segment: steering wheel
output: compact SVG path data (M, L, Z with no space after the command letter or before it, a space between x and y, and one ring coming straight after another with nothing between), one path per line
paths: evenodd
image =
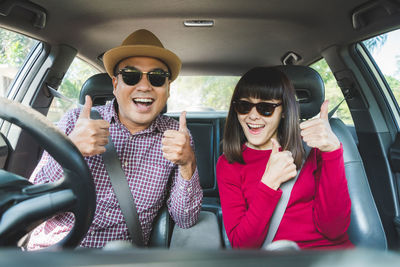
M63 168L63 178L52 183L33 185L27 179L4 170L0 170L0 246L16 246L19 239L45 220L59 213L70 212L75 216L75 224L67 236L51 248L72 248L77 246L86 234L92 222L96 204L96 197L94 183L89 169L80 152L67 137L41 114L35 110L16 102L11 101L5 98L0 98L0 118L17 125L28 132Z

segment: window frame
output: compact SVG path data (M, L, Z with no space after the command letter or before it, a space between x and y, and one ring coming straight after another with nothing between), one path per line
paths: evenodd
M391 88L390 87L378 65L366 46L361 41L356 44L355 49L359 57L360 57L374 81L377 89L378 89L386 106L387 107L396 126L398 131L400 131L400 108L399 104L396 99Z
M37 77L37 75L44 62L46 59L50 49L47 44L37 40L37 44L33 46L30 51L25 58L23 63L18 70L14 78L10 84L6 92L4 97L11 100L24 103L29 105L31 98L26 103L23 101L28 93L32 83ZM4 120L0 119L0 131L6 136L8 136L10 129L12 124Z

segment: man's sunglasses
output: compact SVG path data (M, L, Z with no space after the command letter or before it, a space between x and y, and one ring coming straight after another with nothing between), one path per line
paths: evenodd
M165 71L161 69L157 69L147 72L141 72L141 71L134 68L123 68L118 71L116 75L121 74L123 79L124 83L131 86L135 85L141 81L143 73L144 74L146 74L148 80L152 86L159 87L164 85L166 81L166 79L170 77L170 73Z
M240 114L248 114L252 109L255 106L258 113L263 116L267 116L267 117L272 115L276 107L282 105L282 101L281 103L272 103L260 102L255 104L247 101L241 100L236 100L238 101L233 101L233 105L236 112Z

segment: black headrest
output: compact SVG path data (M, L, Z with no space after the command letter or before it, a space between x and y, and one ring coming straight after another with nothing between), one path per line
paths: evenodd
M93 106L100 105L105 105L106 101L110 100L114 98L112 81L107 73L100 73L92 76L84 83L80 92L79 101L80 104L84 104L85 100L85 96L87 95L91 96L93 102Z
M281 71L285 73L293 85L296 91L297 98L299 102L300 106L300 118L304 119L308 119L313 117L319 113L321 105L325 98L325 90L323 81L321 77L318 72L311 68L306 66L292 65L286 65L284 66L277 66Z

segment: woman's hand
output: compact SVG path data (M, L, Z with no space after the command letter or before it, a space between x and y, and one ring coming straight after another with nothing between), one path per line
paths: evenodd
M297 175L296 165L294 164L294 160L290 151L279 151L280 145L276 140L272 138L271 140L272 144L272 151L264 173L261 182L262 182L271 188L275 190L279 188L281 184L293 178Z
M329 102L327 99L321 106L320 117L316 118L300 123L301 135L303 140L308 146L313 148L317 148L321 151L326 152L330 152L340 148L340 142L337 137L333 132L330 126L328 116L328 108Z

